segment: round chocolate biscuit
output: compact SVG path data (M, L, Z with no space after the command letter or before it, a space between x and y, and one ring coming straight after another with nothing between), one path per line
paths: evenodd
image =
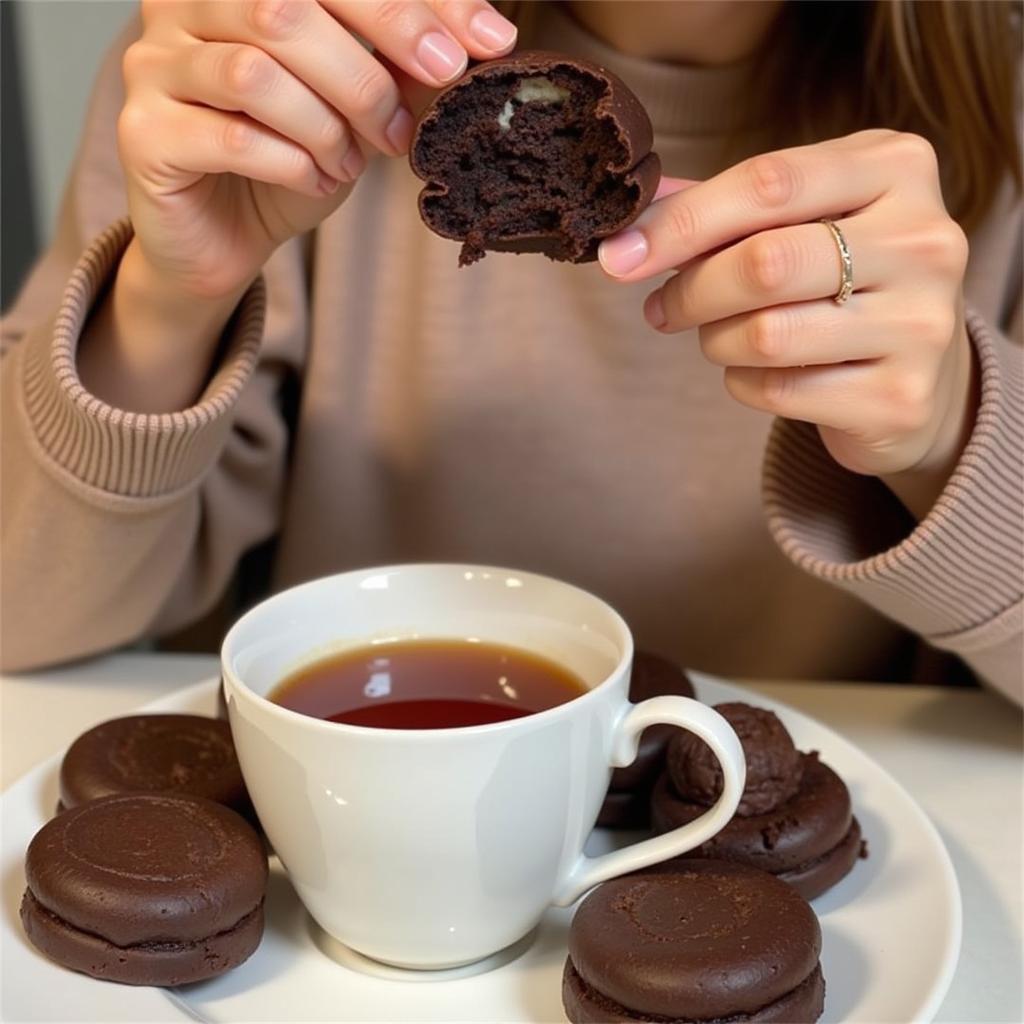
M820 964L806 980L789 993L751 1013L730 1014L727 1018L703 1019L693 1024L806 1024L810 1024L820 1018L824 1005L825 984ZM563 975L562 989L563 1003L568 1020L574 1024L630 1024L655 1020L651 1015L633 1013L615 1003L585 983L567 957ZM685 1024L677 1021L670 1024Z
M778 873L776 877L790 885L807 900L813 900L830 889L850 872L858 860L867 857L867 845L863 838L861 827L857 818L853 817L847 835L834 847L819 857L786 871Z
M788 1021L815 1020L821 1011L822 986L811 980L819 969L821 931L812 909L793 889L764 872L732 862L696 860L675 867L618 878L598 886L580 905L571 926L564 1001L571 1020L656 1019L706 1021L747 1015L754 1020L778 1018L754 1016L764 1009L790 997L802 1005L788 1007Z
M480 64L440 93L421 115L410 150L411 169L426 183L418 198L422 221L438 235L463 242L459 263L465 266L483 257L486 250L543 253L551 259L578 263L595 260L599 240L629 225L652 200L660 178L660 160L651 150L653 131L645 109L621 80L605 68L579 58L539 51L524 51Z
M807 899L817 897L851 869L861 851L859 824L855 823L848 789L835 772L819 761L816 754L804 754L804 772L800 789L790 800L764 814L745 817L736 816L716 835L685 855L685 859L703 857L718 858L754 866L793 883ZM679 799L666 771L655 785L651 802L651 821L654 832L663 833L694 820L708 810L705 805Z
M738 702L716 704L715 709L724 717L740 739L746 762L746 779L743 793L736 813L741 816L764 814L792 797L799 790L803 768L803 760L784 725L772 711ZM680 730L672 740L666 755L667 767L676 793L689 801L709 806L716 802L723 789L723 776L720 763L706 743L693 733Z
M118 718L99 724L78 737L68 749L60 768L60 791L62 808L70 808L101 797L135 792L176 793L214 800L252 818L252 811L227 721L187 714L148 714Z
M192 943L157 943L120 947L91 933L75 929L41 905L30 892L25 892L21 908L21 919L26 933L34 945L51 959L71 969L99 979L139 985L174 986L214 977L243 963L259 945L264 929L263 906L259 906L229 930Z
M31 841L26 856L26 888L20 915L27 935L37 947L63 965L92 976L131 984L174 985L209 978L243 962L259 944L263 926L263 902L268 874L267 861L260 837L237 813L213 801L183 796L132 794L104 798L74 807L48 822Z

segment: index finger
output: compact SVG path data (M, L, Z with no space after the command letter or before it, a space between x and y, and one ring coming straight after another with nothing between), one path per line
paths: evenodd
M853 212L879 199L893 185L893 169L873 150L850 144L855 137L754 156L705 181L655 201L628 229L602 241L597 254L605 272L622 281L640 280L672 269L694 258L760 231Z
M320 4L306 0L265 0L248 4L199 2L182 6L181 26L190 34L205 41L243 42L263 50L345 117L359 135L383 152L397 155L405 151L413 126L412 115L404 108L396 84L373 55Z
M484 0L448 0L442 3L437 0L320 0L323 5L335 18L372 44L376 53L384 55L418 80L435 88L443 86L462 74L466 67L468 58L491 59L507 52L514 44L517 33L516 26L502 16Z

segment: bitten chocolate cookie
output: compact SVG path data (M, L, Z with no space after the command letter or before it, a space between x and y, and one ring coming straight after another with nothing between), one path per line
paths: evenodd
M140 794L108 797L74 807L48 822L34 837L26 853L26 889L21 906L21 921L33 945L62 965L97 978L130 984L169 986L210 978L244 962L258 946L263 933L263 903L268 873L266 856L259 836L239 815L218 803L193 797Z
M646 111L622 81L606 69L583 60L541 51L525 51L479 65L438 95L421 117L409 152L412 169L426 184L419 196L420 215L428 227L441 236L464 242L458 262L466 266L483 257L486 250L542 253L555 260L579 263L595 260L598 241L631 223L652 200L660 178L660 159L650 151L654 135Z
M211 799L252 818L253 813L234 748L230 728L227 721L193 715L169 714L147 714L113 719L86 731L73 742L62 761L60 776L61 809L70 808L101 797L134 792L177 793Z
M715 706L738 733L747 761L747 781L737 813L720 832L691 852L668 863L678 863L693 857L718 858L748 864L771 873L790 884L806 899L816 898L845 876L866 850L858 820L853 816L849 790L836 773L819 760L817 753L804 754L797 751L786 729L774 714L740 703ZM690 734L681 732L670 741L665 770L655 785L651 800L651 821L655 832L666 832L701 816L721 793L721 774L708 747Z
M576 1024L648 1021L683 1022L785 1022L793 1024L816 1021L823 1011L825 986L819 962L821 935L817 918L806 902L790 887L760 871L737 863L698 860L616 879L600 885L581 903L570 928L568 957L563 976L563 1003L568 1019Z
M669 740L678 730L673 726L665 724L649 727L641 736L636 759L630 765L613 770L608 792L596 822L599 827L620 828L645 828L649 825L651 788L662 768ZM672 661L657 654L638 650L634 655L629 691L630 702L637 703L658 696L675 694L687 697L694 697L694 688L683 670Z

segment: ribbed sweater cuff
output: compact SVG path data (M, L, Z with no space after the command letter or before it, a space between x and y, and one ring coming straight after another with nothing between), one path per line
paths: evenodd
M1019 355L1008 342L992 333L980 317L970 314L967 327L980 365L980 405L975 428L955 471L927 517L916 526L889 490L876 478L849 473L830 458L813 424L778 420L770 438L764 467L764 499L770 531L786 555L810 574L840 586L938 646L964 653L1002 644L1021 629L1021 605L1024 582L1022 465L1024 461L1024 388Z
M89 393L79 379L75 360L79 338L98 296L102 294L134 232L126 219L114 223L87 248L71 275L51 332L35 332L20 348L23 405L29 428L44 456L85 485L113 494L145 498L168 494L192 484L216 461L231 426L231 413L238 397L256 365L263 328L265 293L262 278L247 291L230 323L222 349L223 355L198 403L184 411L162 414L134 413L116 409Z

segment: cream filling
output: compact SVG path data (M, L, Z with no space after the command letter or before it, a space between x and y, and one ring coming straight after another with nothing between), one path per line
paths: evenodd
M497 119L500 130L504 132L510 129L512 117L518 107L530 102L557 104L564 102L570 95L568 90L557 85L544 75L521 80L515 93L505 104Z

